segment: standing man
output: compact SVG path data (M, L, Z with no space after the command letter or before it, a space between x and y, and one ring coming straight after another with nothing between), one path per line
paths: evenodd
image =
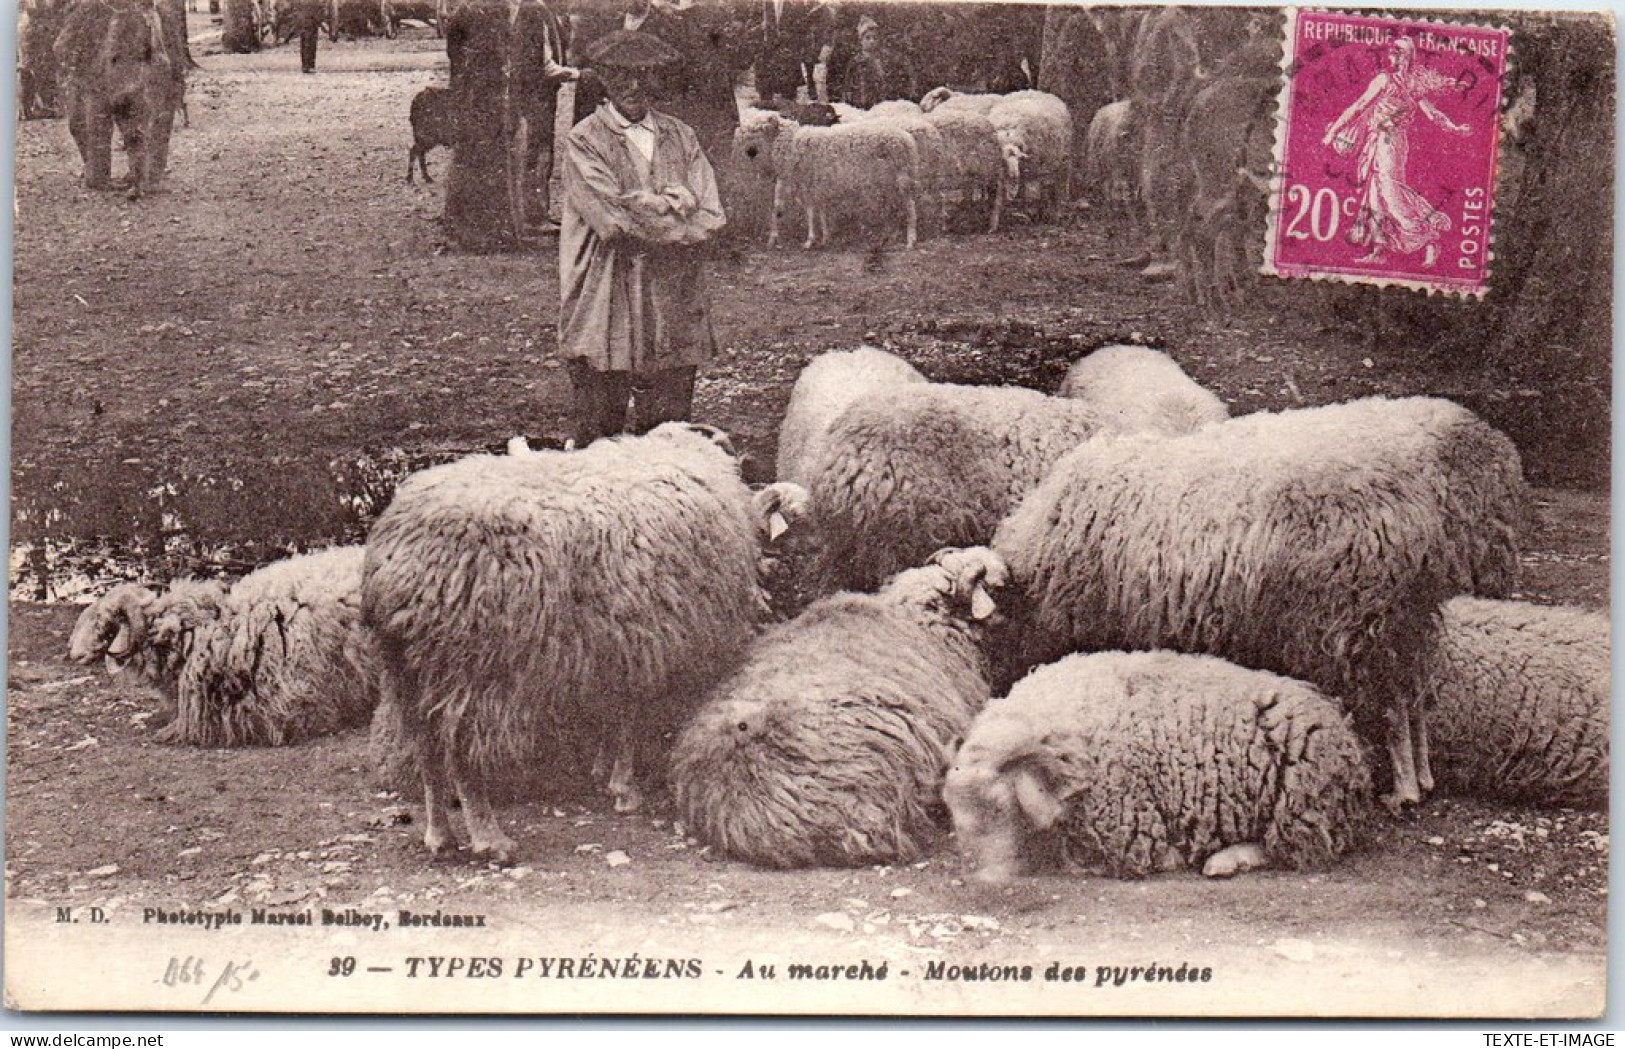
M283 41L294 35L299 36L301 69L304 74L313 74L316 68L317 44L321 24L327 13L324 0L288 0L287 5L279 10L279 18L286 18L279 35Z
M799 88L806 88L809 101L828 101L824 80L834 49L834 15L825 3L806 0L763 0L760 43L756 64L756 85L759 97L766 103L779 97L797 101Z
M698 366L715 354L704 269L705 247L725 223L713 170L692 127L649 107L656 71L681 60L674 48L647 34L619 29L595 41L582 56L603 84L608 99L570 132L563 151L563 224L560 241L559 355L568 362L574 393L575 437L578 447L626 429L629 398L636 401L634 432L644 433L660 423L689 417Z

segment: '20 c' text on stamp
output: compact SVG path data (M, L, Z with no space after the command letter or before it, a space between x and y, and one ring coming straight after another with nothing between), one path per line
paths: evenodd
M1277 113L1275 158L1278 177L1271 207L1263 273L1390 285L1471 296L1484 295L1492 258L1491 229L1509 35L1503 28L1293 9L1287 14L1283 86Z

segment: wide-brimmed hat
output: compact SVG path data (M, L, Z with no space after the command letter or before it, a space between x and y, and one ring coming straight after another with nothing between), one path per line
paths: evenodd
M583 56L586 65L599 68L648 69L680 62L683 56L668 44L653 35L629 30L617 30L603 36L587 47Z

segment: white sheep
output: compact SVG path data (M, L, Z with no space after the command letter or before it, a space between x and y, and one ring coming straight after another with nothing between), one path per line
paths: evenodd
M1371 732L1378 717L1387 721L1396 803L1415 803L1429 787L1424 710L1413 699L1433 641L1437 608L1450 595L1511 583L1517 567L1517 537L1528 510L1518 457L1509 440L1460 406L1437 398L1367 399L1346 404L1231 419L1185 436L1089 441L1066 456L1000 526L993 545L1005 556L1031 603L1026 663L1043 663L1071 651L1163 648L1210 654L1314 683L1349 703Z
M943 822L939 794L952 749L990 694L986 667L978 647L979 624L994 613L994 596L1007 580L1007 569L985 548L975 552L944 551L929 565L894 576L877 595L844 593L823 599L752 643L742 667L721 684L681 734L673 750L671 779L681 816L694 835L729 856L766 867L848 866L913 861L940 837Z
M1070 449L1106 428L1098 407L1021 388L922 383L896 383L863 392L835 420L809 462L807 485L813 499L810 514L827 583L843 589L868 590L904 568L922 563L935 549L986 544L1000 520Z
M1070 199L1074 127L1072 115L1066 103L1054 94L1024 89L1002 97L986 114L999 139L1006 169L1005 198L1011 201L1019 201L1027 185L1036 186L1040 209L1048 214L1056 204Z
M773 206L768 239L769 246L778 244L780 212L793 201L804 210L808 229L804 249L828 242L830 215L853 218L882 231L901 222L906 249L915 246L918 225L919 155L914 139L906 130L880 121L822 127L803 126L776 114L741 129L735 133L735 151L773 182Z
M1228 418L1228 409L1221 399L1192 380L1167 353L1139 345L1109 345L1094 350L1070 366L1057 395L1096 405L1111 428L1120 432L1151 432L1180 435Z
M780 480L805 485L810 483L809 470L829 427L853 400L867 391L897 383L922 383L927 380L911 365L899 357L874 347L862 346L855 350L825 353L813 359L801 372L792 388L778 440L776 474Z
M1133 102L1129 99L1121 99L1102 106L1093 116L1086 132L1084 170L1096 203L1114 214L1121 215L1130 212L1138 180Z
M104 655L111 661L134 662L141 676L175 704L175 717L157 733L161 742L206 746L278 746L291 744L366 724L379 697L380 671L371 636L360 624L359 596L362 548L342 547L285 559L248 574L228 590L215 583L180 582L160 596L126 584L84 612L70 642L70 656L83 663Z
M1036 670L977 716L946 777L944 792L960 848L978 865L977 878L997 882L1027 872L1038 858L1059 851L1068 864L1121 878L1201 866L1205 875L1224 876L1259 866L1297 868L1321 865L1367 842L1372 820L1372 787L1363 746L1337 703L1306 684L1205 656L1158 652L1076 654Z
M956 190L960 181L959 166L941 129L926 116L917 103L906 99L895 99L881 102L867 110L841 114L841 123L882 122L904 130L914 139L919 160L918 197L923 200L928 198L933 202L932 221L939 221L946 211L948 195Z
M997 232L1002 214L1006 168L1002 146L992 122L985 115L970 108L949 106L936 108L924 114L926 121L942 135L947 166L938 179L944 199L957 198L966 209L982 199L988 202L987 228L989 232Z
M622 812L638 804L633 772L638 749L687 716L709 686L730 668L751 638L764 601L758 582L761 522L726 441L708 427L668 422L644 436L603 439L582 450L510 456L477 455L406 478L368 536L362 607L382 646L389 686L423 776L426 847L437 854L451 846L447 791L461 800L473 854L507 862L516 849L495 818L486 790L526 765L555 762L558 755L614 748L616 762L608 786Z
M1459 597L1444 604L1439 642L1429 661L1420 695L1429 708L1431 762L1442 789L1479 797L1536 805L1606 808L1609 797L1610 630L1607 616L1579 609L1540 606L1527 603Z
M996 93L959 92L945 86L940 86L927 92L922 98L920 104L922 111L929 113L944 109L959 109L985 115L1007 96Z

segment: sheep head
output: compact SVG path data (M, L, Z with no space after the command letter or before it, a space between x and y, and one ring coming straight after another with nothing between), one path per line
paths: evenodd
M1028 840L1058 823L1064 810L1031 770L1019 764L1002 768L975 760L981 753L967 760L962 749L961 758L948 772L942 794L950 810L955 835L963 852L978 866L974 878L987 883L1002 883L1028 872Z
M753 506L762 521L767 540L772 544L806 516L810 502L810 494L806 488L792 482L776 482L758 490L753 499Z
M70 636L69 657L73 662L87 665L99 658L105 658L109 673L115 673L133 658L145 643L148 623L147 610L156 598L152 590L136 584L121 584L89 606L81 613Z
M955 94L952 90L945 86L940 86L928 92L920 101L920 107L923 112L929 113Z
M153 600L147 609L147 640L154 662L151 673L160 683L176 679L192 647L193 636L198 629L220 617L226 601L226 590L217 582L182 581L173 584L168 592Z
M999 609L993 595L1007 586L1010 580L1010 570L1000 555L985 546L965 549L944 549L933 555L929 564L899 573L884 588L883 593L898 603L920 607L942 619L954 622L985 622L993 618Z

